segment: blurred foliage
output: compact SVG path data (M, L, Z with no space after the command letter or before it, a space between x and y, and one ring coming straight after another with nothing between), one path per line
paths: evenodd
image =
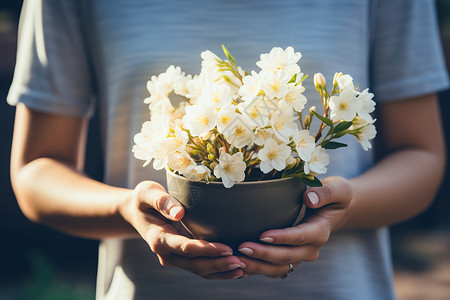
M95 292L84 286L75 282L61 279L51 261L45 256L41 254L32 254L31 259L32 271L27 281L23 285L21 289L17 291L17 295L13 297L18 300L90 300L95 298Z
M449 40L450 38L450 0L437 0L436 2L439 25L442 37L447 40Z

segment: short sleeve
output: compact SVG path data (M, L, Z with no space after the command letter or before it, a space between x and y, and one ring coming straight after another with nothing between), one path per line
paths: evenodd
M434 4L433 0L394 0L380 0L373 6L375 19L372 23L371 56L371 87L378 101L386 101L416 96L439 91L447 88L449 84L440 42Z
M13 81L7 98L8 104L15 105L20 101L31 109L51 113L82 117L90 116L92 109L92 77L86 53L86 46L83 34L82 20L80 16L80 10L77 6L77 1L61 0L29 0L24 2L20 19L17 58Z

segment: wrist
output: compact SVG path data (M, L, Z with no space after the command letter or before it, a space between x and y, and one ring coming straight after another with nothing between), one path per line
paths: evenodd
M135 238L140 236L137 231L133 223L132 213L132 209L134 194L134 189L129 189L121 188L118 194L118 201L116 202L114 214L129 228L128 233L127 231L126 237Z
M350 228L351 221L353 213L353 208L355 204L355 195L354 182L351 180L347 180L347 182L350 188L351 192L351 196L349 199L348 206L345 208L344 213L340 222L336 225L334 230L332 231L337 231L337 230Z

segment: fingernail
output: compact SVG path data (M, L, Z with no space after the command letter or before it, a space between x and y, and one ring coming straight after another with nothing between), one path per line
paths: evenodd
M240 268L243 269L244 269L248 266L243 262L241 260L240 264Z
M318 204L319 200L319 199L318 195L314 192L309 192L307 195L311 203L314 205Z
M182 210L182 208L177 206L175 206L171 208L169 213L171 217L176 218L177 214Z
M232 278L234 279L241 279L245 276L243 275L237 275Z
M240 250L238 251L248 256L252 256L254 252L253 251L252 249L248 248L241 248L237 250Z
M229 266L228 264L228 269L231 270L236 269L241 267L240 264L230 264Z
M274 239L270 237L263 237L265 238L261 238L260 240L267 243L273 243L274 241Z
M234 253L230 252L220 252L220 254L219 252L220 256L230 256Z

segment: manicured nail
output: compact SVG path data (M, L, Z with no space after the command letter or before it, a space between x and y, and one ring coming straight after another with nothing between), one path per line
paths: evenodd
M318 204L319 200L319 198L317 194L313 192L309 192L307 195L311 203L314 205Z
M234 279L241 279L245 276L243 275L237 275L232 278Z
M244 269L248 266L243 262L241 260L240 264L240 268L243 269Z
M182 208L177 206L175 206L171 208L169 213L171 217L176 218L177 214L182 210Z
M274 241L274 239L270 237L263 237L265 238L261 238L260 240L267 243L273 243Z
M241 267L240 264L230 264L229 266L228 264L228 269L231 270L236 269Z
M252 249L248 248L241 248L237 250L241 251L240 252L248 256L252 256L254 252L253 251Z
M222 256L230 256L234 253L228 251L226 252L221 252L219 253L221 257Z

